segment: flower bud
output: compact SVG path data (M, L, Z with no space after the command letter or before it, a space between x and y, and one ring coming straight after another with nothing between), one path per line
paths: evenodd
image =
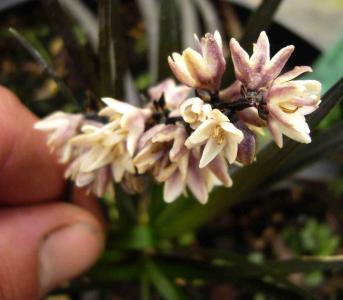
M173 52L172 57L168 56L168 62L175 76L183 83L190 87L201 89L205 89L214 92L219 90L221 79L224 72L226 63L224 57L221 36L217 30L213 35L208 33L200 40L195 36L197 45L196 50L189 48L183 51L182 55Z
M200 98L195 97L187 100L180 106L180 109L181 115L186 123L189 123L192 128L194 129L198 127L201 123L205 121L208 114L212 109L210 104L207 104L203 102Z
M244 137L242 141L238 146L237 161L245 165L248 165L252 163L255 159L257 145L256 141L256 137L255 135L243 122L239 121L240 122L235 123L235 126L243 132L244 136Z

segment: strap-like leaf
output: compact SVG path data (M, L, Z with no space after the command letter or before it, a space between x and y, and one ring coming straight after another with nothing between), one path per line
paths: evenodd
M146 259L145 264L145 271L148 275L152 283L163 297L164 299L169 300L186 300L187 298L180 288L173 283L165 274L164 268L159 266L159 264L149 259Z
M149 72L152 78L156 79L157 75L158 55L158 44L159 22L159 8L157 0L137 0L137 3L143 18L146 34L147 35L148 49Z
M125 46L122 37L120 13L120 4L119 0L99 0L99 6L98 10L99 20L99 52L98 50L100 65L100 72L101 96L108 96L120 98L123 96L123 80L125 72L127 68Z
M209 282L228 282L232 283L238 287L242 287L245 291L258 292L262 292L271 296L277 296L277 299L302 299L313 300L315 298L305 291L290 283L286 280L279 276L274 276L272 271L262 266L251 263L243 266L235 263L231 264L227 264L217 265L192 259L168 258L156 258L156 262L165 273L171 278L182 278L190 281L199 279Z
M296 150L292 153L284 164L277 170L276 174L272 176L271 181L276 182L281 179L286 177L306 166L314 162L319 158L323 159L327 157L331 154L343 150L343 122L339 122L329 129L322 133L318 133L314 135L311 143L299 145Z
M159 46L158 57L157 74L157 78L153 74L153 82L162 80L167 77L170 77L171 73L167 62L167 58L172 52L179 51L180 45L180 31L179 12L175 0L160 0L159 23Z
M84 31L87 37L92 48L95 52L98 50L98 23L95 16L91 10L80 0L58 0L64 8L66 10L67 10L74 19Z
M328 271L343 270L343 255L338 255L336 256L324 256L320 257L312 256L306 256L299 258L292 259L281 261L269 262L264 265L267 267L273 269L276 273L283 274L299 273L317 271Z
M206 32L211 32L212 34L215 30L219 30L221 33L222 31L222 25L221 25L219 16L216 9L212 3L211 2L213 1L203 0L193 0L194 3L197 7L199 11L200 15L203 20L205 27Z
M192 1L176 0L176 2L179 7L180 15L182 26L181 39L182 37L182 49L184 49L193 45L194 41L194 34L200 35L200 26L198 17L196 13L196 10Z

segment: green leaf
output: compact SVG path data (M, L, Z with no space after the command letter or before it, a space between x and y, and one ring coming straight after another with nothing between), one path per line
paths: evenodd
M115 263L123 261L126 257L125 253L123 251L115 249L111 249L109 250L107 249L102 255L97 263L98 264L106 265Z
M253 164L240 169L233 175L234 186L230 189L218 188L213 191L207 204L203 206L194 201L181 199L171 204L161 213L159 218L155 222L158 235L165 237L177 236L184 232L192 230L200 226L209 220L219 215L230 206L237 202L245 200L258 191L261 186L266 186L268 181L272 181L274 176L282 166L287 166L288 159L303 145L285 138L285 143L282 149L277 148L273 143L268 146L258 154L257 161ZM320 108L308 118L308 123L313 130L333 107L343 99L343 78L323 96Z
M331 128L324 131L315 133L310 144L302 144L297 147L288 158L286 162L277 170L272 178L272 181L275 182L290 175L308 165L318 160L317 158L324 159L332 154L342 150L343 140L343 122L341 121L335 125Z
M157 74L152 74L153 82L162 80L171 75L171 72L168 65L167 58L172 52L179 51L180 45L180 21L178 8L176 4L175 0L160 0L159 21L159 46L158 55Z
M96 282L109 283L119 281L126 281L135 279L139 276L140 272L140 267L138 263L134 263L130 264L119 264L111 265L110 269L107 265L103 265L94 267L88 274L91 279Z
M121 14L121 6L119 0L99 0L98 17L99 15L99 50L98 52L100 64L100 72L101 96L109 96L119 98L123 96L124 87L123 86L123 80L127 67L125 45L122 37Z
M82 111L82 103L78 102L69 88L63 81L55 72L47 60L49 60L48 53L41 44L35 37L32 33L28 35L32 42L31 42L25 37L13 28L9 28L9 31L14 37L29 53L36 61L40 65L41 65L45 73L50 76L55 80L58 85L61 92L70 103L74 103ZM39 49L43 52L40 53ZM32 45L33 41L34 45Z
M313 299L313 297L303 290L290 283L281 277L274 276L272 270L252 263L245 265L238 264L233 261L231 265L217 265L210 263L192 259L166 258L158 258L156 261L162 270L171 278L181 278L188 281L199 280L203 280L210 283L213 282L230 282L239 287L242 287L246 290L254 292L264 292L269 295L278 296L278 299Z
M144 267L152 283L163 297L164 299L169 300L186 300L187 298L180 288L167 277L164 272L164 267L159 266L159 264L150 259L146 259L145 262Z
M110 239L111 246L110 247L122 249L151 251L150 250L155 247L156 242L154 233L152 229L147 226L139 225L134 227L121 231L115 233L114 237Z
M136 197L135 195L128 195L118 183L115 187L116 192L115 203L117 209L118 209L120 225L124 227L127 226L132 226L133 224L137 224L138 220L137 219L136 207L134 201Z
M277 273L281 274L302 273L316 271L334 271L343 269L343 255L337 255L335 256L306 256L298 258L281 261L278 261L265 263L265 266L272 269Z

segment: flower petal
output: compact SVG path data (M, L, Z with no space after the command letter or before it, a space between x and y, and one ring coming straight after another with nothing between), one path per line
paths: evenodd
M177 79L181 82L185 84L190 87L194 87L196 85L196 81L192 78L180 54L176 53L173 53L173 57L172 59L169 55L168 60L168 62L171 69Z
M277 122L270 116L269 115L268 122L268 127L270 131L275 142L279 148L282 148L283 146L283 140L282 133L279 127Z
M164 186L164 190L163 194L164 200L165 202L170 203L177 199L182 193L184 189L184 184L181 178L181 173L177 171L165 181Z
M232 180L229 175L227 163L226 162L222 155L217 155L208 165L209 168L214 175L220 180L223 185L228 187L232 185Z
M266 83L271 80L273 80L279 75L289 58L293 52L295 48L295 47L291 45L286 47L285 47L280 50L276 53L268 64L265 72L265 76L264 81Z
M264 30L260 34L256 44L254 48L253 53L250 59L250 64L254 71L260 73L264 67L265 65L269 60L270 59L269 48L270 47L268 38Z
M201 55L201 54L194 50L190 48L185 49L183 52L184 61L189 72L194 80L199 84L203 84L206 86L208 85L212 74L210 74L208 67L205 60L204 59Z
M216 122L213 120L205 120L191 135L187 140L188 141L192 144L195 145L197 145L204 142L211 134L213 130L216 125Z
M198 166L198 161L193 154L190 155L189 166L189 170L187 180L187 185L193 194L198 200L200 203L204 204L207 202L208 198L208 193L206 181L202 175L202 171Z
M274 84L279 84L292 80L297 77L306 72L312 72L312 68L308 66L296 66L296 67L292 69L292 70L281 75L275 79Z
M214 159L220 152L224 147L225 145L225 143L218 144L216 140L213 138L209 138L205 146L200 160L199 167L199 168L203 168L204 167Z
M225 156L230 164L234 163L234 162L236 159L238 151L238 144L234 139L233 141L230 135L227 139L226 145L224 149L225 153Z
M234 66L236 77L240 82L246 83L249 78L249 72L250 68L249 61L249 57L248 53L244 50L234 38L233 37L230 41L230 48L231 56Z

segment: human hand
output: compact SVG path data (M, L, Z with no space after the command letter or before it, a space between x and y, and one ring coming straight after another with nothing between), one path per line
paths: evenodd
M93 264L102 251L104 242L104 232L100 220L100 211L94 198L88 197L80 190L73 190L73 203L77 205L60 202L65 186L63 178L63 167L58 164L55 157L49 153L46 143L46 135L32 128L37 118L20 103L16 96L4 87L0 87L0 260L0 300L32 300L37 299L66 280L70 279L84 271Z

